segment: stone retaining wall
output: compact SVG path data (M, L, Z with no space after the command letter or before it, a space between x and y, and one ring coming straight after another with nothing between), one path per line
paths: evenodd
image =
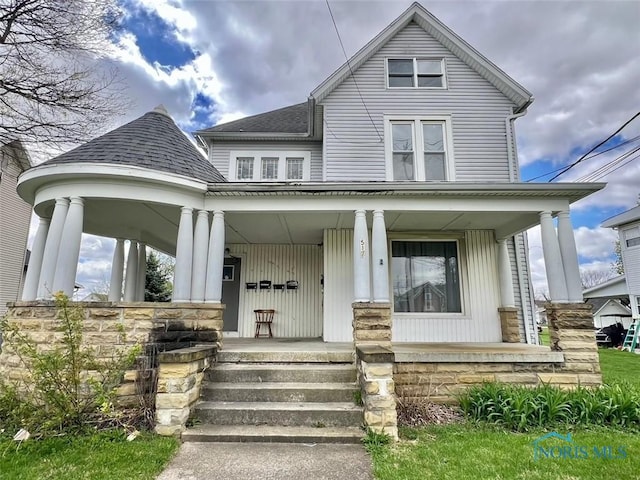
M364 426L376 432L386 434L397 440L398 436L396 407L395 390L393 376L393 370L394 354L390 349L375 345L363 345L356 348L356 357L358 380L360 388L364 410Z
M199 398L204 372L211 364L215 357L216 347L192 347L162 353L157 357L159 362L156 401L156 433L166 436L179 435L185 430L192 408Z
M96 351L98 357L109 357L118 349L124 349L139 343L143 346L143 355L137 369L127 372L124 383L118 391L122 402L133 400L141 380L151 381L155 378L156 356L162 352L202 344L206 344L220 348L222 343L223 315L224 306L220 304L159 303L70 302L69 307L82 307L84 311L84 344ZM62 333L58 331L57 308L52 300L51 301L19 302L8 305L7 319L29 335L39 350L45 351L61 344ZM0 353L0 376L14 380L23 378L27 374L18 357L12 350L9 342L5 342Z

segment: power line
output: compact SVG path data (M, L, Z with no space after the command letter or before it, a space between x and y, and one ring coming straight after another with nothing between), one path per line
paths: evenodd
M639 136L634 137L609 148L594 154L584 159L588 160L608 152L619 148L623 146L636 141L640 139L640 134ZM553 170L529 179L525 180L525 182L530 182L546 176L561 170L566 167L563 166Z
M383 139L379 132L375 123L366 105L360 90L357 82L343 43L333 14L329 2L329 0L325 0L330 14L331 19L333 24L346 61L347 65L349 69L357 91L362 103L369 118L381 142Z
M550 182L562 175L568 171L576 165L584 160L588 155L601 146L607 142L621 131L630 123L637 117L640 116L640 110L632 117L627 121L617 130L603 141L598 144L592 148L580 158L565 168L559 173L547 181Z
M576 180L577 182L588 181L595 181L605 176L630 162L629 157L640 151L640 146L637 146L603 165L594 171Z

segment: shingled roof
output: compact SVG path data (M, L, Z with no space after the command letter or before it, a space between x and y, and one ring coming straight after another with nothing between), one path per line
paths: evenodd
M181 175L207 182L225 182L226 180L197 149L177 126L163 107L159 107L132 121L55 158L49 160L43 164L89 163L112 164L135 166Z
M308 102L302 103L255 115L209 128L198 131L196 134L241 132L252 133L308 133Z

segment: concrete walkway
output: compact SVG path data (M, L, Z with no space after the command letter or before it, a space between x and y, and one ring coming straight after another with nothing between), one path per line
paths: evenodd
M256 443L194 443L182 443L178 454L157 480L345 480L350 479L373 480L371 459L361 445L323 444L312 445L302 444Z

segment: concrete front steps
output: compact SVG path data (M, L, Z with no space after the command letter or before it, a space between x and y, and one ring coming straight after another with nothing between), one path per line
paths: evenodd
M182 434L183 441L242 442L333 443L359 443L364 433L361 427L363 418L362 407L356 405L356 371L353 363L335 363L335 359L320 361L309 354L299 357L300 363L292 362L291 352L271 352L261 357L256 351L244 356L240 351L221 358L234 361L218 363L206 372L200 399L194 410L196 425Z

